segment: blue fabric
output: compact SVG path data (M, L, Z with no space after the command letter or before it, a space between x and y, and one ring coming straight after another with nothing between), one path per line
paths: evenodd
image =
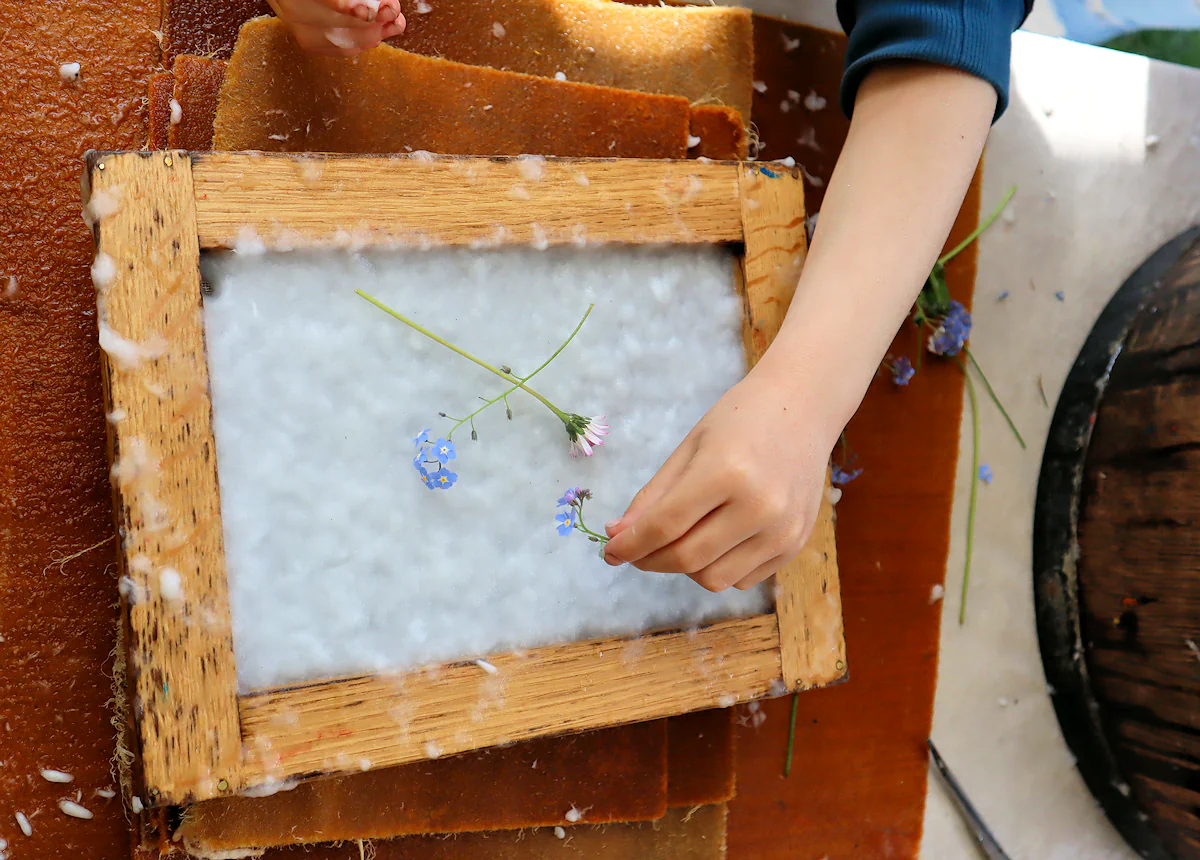
M990 82L997 91L996 119L1007 107L1012 32L1019 28L1033 6L1033 0L876 0L837 0L838 17L849 38L840 99L843 112L851 116L858 88L871 69L881 61L908 60L928 62L962 70Z

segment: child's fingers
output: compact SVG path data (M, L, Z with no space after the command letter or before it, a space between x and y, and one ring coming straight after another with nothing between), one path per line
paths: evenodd
M332 8L332 0L268 0L276 15L290 25L305 25L318 27L369 28L378 26L374 21L375 13L371 12L371 20L368 20L364 13L354 14L352 4L346 3L347 12Z
M706 589L715 592L724 590L732 586L742 587L741 583L760 571L767 563L775 557L775 551L767 538L758 535L740 543L702 570L688 574L694 581ZM764 574L763 578L770 574Z
M395 22L400 22L403 26L404 18L398 4L385 3L381 3L378 13L376 17L376 22L382 25L386 25Z
M680 538L711 511L725 501L725 495L718 482L714 482L704 468L696 468L696 460L691 459L681 477L626 528L609 541L605 549L605 559L609 564L636 563L648 555Z
M639 570L696 575L709 568L755 534L754 527L738 522L738 518L727 504L714 509L681 537L667 546L648 554L635 564Z
M632 523L674 483L684 471L695 450L694 439L689 435L674 451L645 486L637 493L623 514L618 519L606 524L606 532L611 539L627 528Z
M353 17L366 22L384 24L402 17L398 0L319 0L322 6L335 13ZM386 9L389 17L381 18Z
M784 555L777 555L760 565L749 574L734 584L733 587L740 590L746 590L759 584L777 572L789 559Z

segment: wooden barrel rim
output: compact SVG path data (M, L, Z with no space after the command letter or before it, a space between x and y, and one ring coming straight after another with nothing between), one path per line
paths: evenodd
M1077 520L1085 462L1092 429L1111 369L1136 317L1162 279L1200 237L1200 227L1194 227L1162 246L1125 281L1099 316L1064 383L1049 430L1036 494L1033 529L1033 570L1036 620L1041 653L1049 691L1065 739L1088 787L1118 831L1140 855L1151 860L1173 859L1136 800L1118 788L1127 783L1101 724L1100 706L1090 686L1081 631L1076 563L1078 557Z

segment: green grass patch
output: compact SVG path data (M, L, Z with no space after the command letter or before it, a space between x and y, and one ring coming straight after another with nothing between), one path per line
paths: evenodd
M1143 30L1121 35L1106 43L1106 47L1155 59L1193 67L1200 68L1200 30Z

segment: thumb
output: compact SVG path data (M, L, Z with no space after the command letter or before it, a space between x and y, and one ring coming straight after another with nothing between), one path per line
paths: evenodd
M624 513L617 519L606 524L605 528L607 535L611 538L615 537L636 521L644 511L662 496L678 479L682 475L695 452L696 446L693 436L689 434L646 485L637 493Z

